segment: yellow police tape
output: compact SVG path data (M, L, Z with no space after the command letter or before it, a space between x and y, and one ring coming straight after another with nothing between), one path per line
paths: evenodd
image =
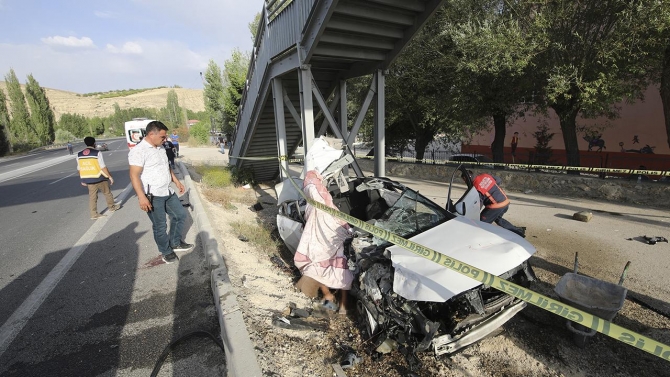
M670 170L666 171L631 169L601 168L589 167L562 166L552 165L521 164L511 163L499 163L491 162L467 163L452 161L444 161L439 164L458 166L462 164L477 167L499 166L518 170L541 169L563 171L571 171L591 173L614 173L632 175L649 175L670 177ZM275 159L277 157L230 157L232 158L253 160L255 161ZM280 161L286 160L290 162L302 162L304 159L290 159L286 156L281 156ZM372 159L375 157L365 156L356 156L356 158ZM390 157L386 157L386 160L399 160L396 158ZM409 161L414 159L407 158Z
M506 280L468 264L406 239L386 230L363 221L313 200L307 198L284 167L280 163L280 166L294 187L309 204L377 237L402 247L416 255L424 258L503 292L562 317L654 355L670 362L670 346L622 327L613 323L554 299L543 295Z
M637 169L626 169L604 168L551 165L522 164L510 163L480 162L473 162L441 161L440 164L451 165L457 166L462 164L465 165L477 167L482 167L499 166L518 170L535 169L539 169L563 171L572 171L594 173L608 173L631 174L653 175L662 176L670 176L670 171L643 170ZM372 159L375 157L365 156L355 156L358 158ZM398 158L386 157L386 160L398 160ZM412 158L402 158L409 160L416 160ZM424 161L433 161L430 159L424 159Z

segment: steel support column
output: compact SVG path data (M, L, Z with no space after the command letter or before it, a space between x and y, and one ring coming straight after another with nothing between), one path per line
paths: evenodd
M301 109L302 131L303 139L304 155L306 156L313 143L315 133L314 126L314 114L312 88L312 77L310 65L301 65L299 73L299 84ZM307 161L305 161L306 172L313 167L307 166Z
M348 124L347 97L347 85L346 80L340 80L339 85L339 118L339 122L343 138L342 142L344 147L353 155L353 148L352 150L353 143L349 143ZM344 175L348 177L349 173L347 166L343 170Z
M285 120L284 102L283 99L284 94L281 78L274 78L272 81L272 88L275 118L276 124L277 146L280 159L279 163L283 166L284 169L280 169L279 173L282 181L287 178L284 171L288 171L288 159Z
M385 76L383 70L377 70L375 74L377 80L376 93L376 103L374 117L374 145L375 151L374 176L385 177L385 89Z

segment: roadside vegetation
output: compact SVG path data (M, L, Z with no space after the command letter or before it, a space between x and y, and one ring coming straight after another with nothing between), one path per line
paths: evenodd
M111 98L118 97L122 97L130 95L144 92L149 90L166 88L166 86L160 86L155 88L133 89L119 90L115 90L104 92L97 92L81 94L77 94L77 96L86 97ZM175 85L174 88L178 88L180 87Z
M269 255L276 255L282 246L282 245L280 240L272 236L272 230L268 228L268 225L261 221L259 221L255 224L251 224L243 222L239 222L235 221L230 224L234 231L234 233L238 238L244 242L248 242L259 250Z

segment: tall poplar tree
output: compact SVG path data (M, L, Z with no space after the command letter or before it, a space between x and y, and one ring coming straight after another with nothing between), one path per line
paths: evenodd
M241 102L242 95L244 91L246 83L246 77L249 65L249 54L243 52L238 49L234 49L231 58L224 62L224 89L223 93L224 115L223 129L224 133L230 133L234 131Z
M8 111L7 106L7 100L4 91L0 90L0 156L4 156L8 153L11 153L11 144L9 140L9 124L10 120Z
M183 117L182 114L182 110L179 103L178 95L174 89L172 89L168 92L167 96L165 112L165 119L169 124L170 128L177 128L186 124L182 122Z
M29 143L37 140L37 135L31 123L30 116L26 103L25 97L21 89L21 86L13 69L10 69L10 71L5 77L10 104L11 111L10 132L10 142L15 145L17 142L24 143Z
M205 109L209 116L212 129L223 130L224 98L224 84L222 71L218 65L212 60L210 60L204 75L204 88L203 92Z
M38 140L42 145L46 145L52 142L55 137L55 118L45 91L34 78L31 73L27 76L26 89L26 98L30 108L31 116L31 120L37 134Z

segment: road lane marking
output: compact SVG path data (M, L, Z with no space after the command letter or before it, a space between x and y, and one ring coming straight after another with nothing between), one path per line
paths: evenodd
M51 185L54 184L71 176L75 174L79 174L77 173L72 173L64 177L50 183L47 185Z
M114 213L112 211L110 215L97 219L89 229L75 244L49 273L30 295L9 318L0 328L0 356L2 356L12 342L25 325L39 308L63 277L74 264L79 257L95 239ZM123 202L131 191L132 185L130 183L117 198L118 201Z
M11 171L4 173L0 173L0 183L8 181L31 173L37 171L45 169L52 166L76 157L77 156L71 155L67 155L62 157L57 158L35 164Z

